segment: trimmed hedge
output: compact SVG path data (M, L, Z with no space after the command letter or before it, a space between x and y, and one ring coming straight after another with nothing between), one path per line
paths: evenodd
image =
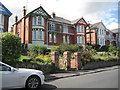
M18 62L18 59L21 55L22 47L20 37L17 35L15 35L11 33L2 33L1 35L0 33L0 37L2 42L2 61L9 64L13 66L14 64L14 62L15 64L17 60Z

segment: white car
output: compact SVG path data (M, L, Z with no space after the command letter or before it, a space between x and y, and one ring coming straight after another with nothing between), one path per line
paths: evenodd
M21 68L17 69L10 66L4 63L0 62L0 88L23 88L25 87L31 89L35 89L40 87L40 86L44 84L44 76L42 71L31 69L27 69Z

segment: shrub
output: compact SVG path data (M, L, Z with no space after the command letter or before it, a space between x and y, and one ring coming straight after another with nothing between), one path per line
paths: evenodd
M34 54L36 56L41 54L45 54L44 55L48 53L49 51L50 53L50 49L46 49L48 48L46 46L34 45L32 46L31 46L30 50L30 54L29 54L32 58L31 54Z
M55 51L60 52L60 50L59 46L55 46L53 47L52 47L51 51Z
M103 51L108 52L109 46L103 45L105 46L103 46L97 51Z
M91 50L92 48L92 46L85 46L86 51L87 50Z
M94 48L97 52L100 48L100 45L99 44L95 44L94 46L93 44L93 50Z
M77 45L70 45L66 43L62 43L64 44L61 44L58 46L53 47L52 50L52 51L56 51L60 53L61 54L62 54L66 51L69 51L73 53L73 52L77 52L82 50L83 48L83 47L76 44Z
M114 55L118 55L118 48L114 47L116 46L110 45L109 46L108 52L114 54Z
M2 33L0 36L1 37L2 45L2 56L3 62L7 63L13 66L16 62L17 60L18 62L18 59L21 55L21 51L22 47L21 46L21 42L20 37L11 33Z
M51 63L52 61L51 57L50 57L47 55L40 55L35 58L38 59L39 59L47 63Z

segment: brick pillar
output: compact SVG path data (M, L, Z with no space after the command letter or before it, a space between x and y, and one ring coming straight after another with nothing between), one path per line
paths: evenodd
M81 69L81 60L80 56L81 58L81 53L79 51L78 53L74 53L75 59L76 69L79 70Z
M69 51L65 51L67 52L64 52L63 56L64 55L65 64L66 70L70 70L71 66L71 53Z
M57 67L59 67L59 52L53 51L55 52L51 52L51 54L52 62L56 64L54 65Z

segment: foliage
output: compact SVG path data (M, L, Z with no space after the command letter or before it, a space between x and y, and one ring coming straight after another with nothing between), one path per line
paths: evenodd
M35 56L43 54L44 55L49 54L51 51L52 50L48 48L48 50L46 46L34 45L32 47L31 45L30 52L28 52L29 56L30 56L34 58Z
M37 56L36 59L39 59L47 63L51 63L52 61L51 57L47 55L42 55L44 54Z
M75 52L81 51L83 48L83 47L76 44L77 45L70 45L66 43L62 43L64 44L61 44L58 46L53 47L52 50L53 51L57 51L61 54L62 54L66 51Z
M97 51L103 51L108 52L109 46L103 45L105 46L103 46Z
M89 45L85 46L86 51L87 50L91 50L92 48L92 46L87 46Z
M59 46L55 46L53 47L52 47L51 51L55 51L60 52L60 50Z
M17 63L15 62L19 60L18 59L21 55L21 49L22 49L21 45L21 41L19 36L17 35L15 35L11 33L2 33L0 36L1 36L2 46L2 56L3 62L7 63L11 65L14 65L12 64Z
M95 60L101 60L106 61L116 59L118 59L118 56L110 55L107 53L102 53L104 54L100 54L92 55L92 59Z
M94 48L97 52L100 48L100 45L99 44L95 44L94 46L93 44L93 50Z
M109 45L109 47L108 52L113 54L114 55L118 55L118 53L119 49L116 47L112 45Z
M21 61L21 63L24 59L29 60L31 58L21 55L21 58L20 56L19 61Z

